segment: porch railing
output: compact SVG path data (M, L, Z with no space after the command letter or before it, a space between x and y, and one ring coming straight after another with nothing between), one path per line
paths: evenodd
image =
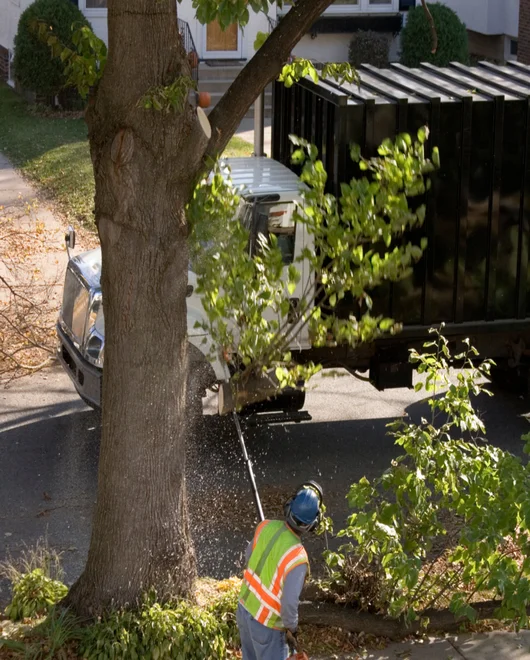
M199 80L199 57L188 23L178 17L178 27L182 40L184 48L189 57L189 60L192 71L192 78L197 84Z

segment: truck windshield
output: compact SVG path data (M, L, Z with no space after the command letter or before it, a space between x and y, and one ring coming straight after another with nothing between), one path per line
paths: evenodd
M277 244L281 252L284 265L288 265L293 263L295 251L295 243L296 225L293 218L294 204L290 203L258 204L250 219L246 216L246 227L249 220L253 224L250 228L251 236L251 243L250 248L253 255L258 253L260 244L259 237L263 235L267 241L273 234L276 238Z

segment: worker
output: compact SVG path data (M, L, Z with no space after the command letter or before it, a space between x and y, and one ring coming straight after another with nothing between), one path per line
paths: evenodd
M307 553L301 542L302 534L315 530L321 519L323 500L323 491L317 482L310 481L299 486L292 498L287 501L284 508L285 520L265 520L258 525L253 538L246 551L246 565L237 613L237 622L240 634L243 660L286 660L289 655L289 646L296 647L299 598L308 573L309 565Z

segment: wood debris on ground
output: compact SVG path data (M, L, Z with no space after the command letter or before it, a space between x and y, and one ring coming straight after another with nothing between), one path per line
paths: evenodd
M55 326L61 302L64 273L67 261L64 245L65 222L46 208L43 202L35 199L25 199L21 197L9 206L0 206L0 382L5 384L16 378L36 371L52 363L55 358L56 335ZM98 238L91 232L82 229L80 233L81 243L86 248L96 247Z

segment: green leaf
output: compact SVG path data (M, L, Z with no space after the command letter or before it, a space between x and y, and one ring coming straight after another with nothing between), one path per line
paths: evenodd
M260 49L264 44L268 37L268 33L260 32L258 30L254 43L254 50L256 51Z

